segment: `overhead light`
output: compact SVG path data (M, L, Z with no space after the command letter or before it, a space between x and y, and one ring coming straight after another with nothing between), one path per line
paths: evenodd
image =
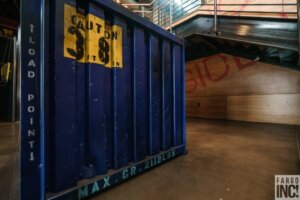
M175 0L175 4L180 5L182 4L182 1L180 0Z
M251 27L246 25L242 25L240 26L239 27L239 28L237 32L237 34L243 36L248 35L249 31L250 33Z

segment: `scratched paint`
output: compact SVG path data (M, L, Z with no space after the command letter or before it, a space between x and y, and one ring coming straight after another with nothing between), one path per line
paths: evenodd
M184 69L184 41L141 17L133 16L131 12L112 1L91 1L57 0L48 2L37 0L28 0L21 8L22 41L21 76L22 87L21 124L21 167L20 200L35 200L51 198L58 199L80 199L101 191L128 179L132 176L145 171L186 152L185 126ZM98 183L89 184L91 179Z

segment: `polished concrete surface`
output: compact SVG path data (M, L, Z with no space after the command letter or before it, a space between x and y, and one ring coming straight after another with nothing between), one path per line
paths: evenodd
M18 139L19 123L0 123L0 192L0 200L18 200L19 182L19 159L18 161L19 155L19 143Z
M93 198L96 200L154 200L227 200L263 200L274 199L274 174L300 174L300 165L296 140L296 129L292 126L263 124L242 122L198 120L190 119L187 123L187 128L188 154L180 157L133 179ZM11 124L0 124L0 188L2 192L0 194L0 200L5 199L17 199L18 183L18 160L17 162L18 142L17 134L19 125L17 123Z

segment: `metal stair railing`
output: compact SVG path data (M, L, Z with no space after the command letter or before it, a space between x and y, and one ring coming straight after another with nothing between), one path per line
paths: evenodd
M217 19L218 16L223 16L258 17L285 18L298 19L298 10L297 1L291 3L293 0L288 3L279 3L276 1L273 3L262 3L261 4L262 0L256 0L260 3L233 3L232 4L233 0L222 1L222 3L217 3L221 0L155 0L149 3L141 3L121 4L134 12L146 18L156 24L172 32L172 28L177 25L183 22L191 16L198 14L209 15L214 15L215 22L214 29L217 34L217 26L218 28Z
M289 19L296 20L298 28L297 32L298 48L298 52L300 52L300 5L300 0L277 0L252 0L251 2L244 0L244 3L236 3L236 0L154 0L150 3L146 4L121 4L124 6L150 20L154 23L171 32L173 32L173 28L196 16L200 15L213 16L214 20L213 28L215 37L219 37L221 33L220 33L218 28L223 24L217 24L221 22L217 17L226 16L249 17L260 19L265 18L272 18L275 20L280 19L287 20L288 23L293 22ZM300 53L299 54L299 61L298 65L300 68Z

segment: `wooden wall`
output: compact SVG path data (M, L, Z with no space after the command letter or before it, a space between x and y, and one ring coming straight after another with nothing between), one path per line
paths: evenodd
M246 121L261 122L300 125L300 72L250 60L223 54L215 55L186 63L186 105L188 117L197 117L215 119L226 119Z

